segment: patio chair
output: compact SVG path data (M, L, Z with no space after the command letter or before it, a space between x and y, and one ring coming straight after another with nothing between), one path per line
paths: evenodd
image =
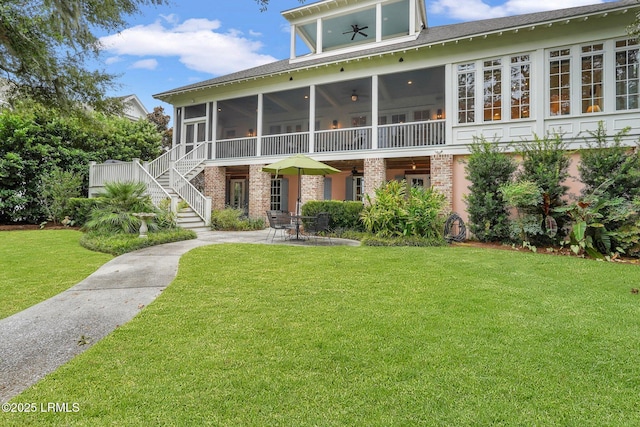
M309 221L305 226L305 233L311 236L314 236L316 241L318 240L318 237L328 232L329 230L329 222L330 218L329 213L325 212L319 212L313 220ZM327 233L326 236L331 245L331 240Z
M295 230L295 224L292 224L290 214L286 211L281 211L271 210L266 212L270 228L267 237L267 241L273 229L273 235L270 241L273 241L278 231L281 231L284 240L286 236L285 232L289 230Z

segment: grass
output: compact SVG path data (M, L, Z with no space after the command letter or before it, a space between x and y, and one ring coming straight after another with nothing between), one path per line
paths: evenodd
M59 293L78 283L92 273L100 266L112 258L108 255L92 252L79 246L80 232L73 230L33 230L29 231L0 231L0 318L5 318Z
M21 395L13 402L66 402L80 405L77 413L0 414L0 425L119 425L341 426L348 425L385 426L428 425L448 426L521 425L562 426L640 426L638 402L640 391L639 296L630 292L640 281L638 266L598 262L574 258L465 247L414 248L344 247L294 247L251 245L216 245L195 249L183 257L176 281L135 319Z

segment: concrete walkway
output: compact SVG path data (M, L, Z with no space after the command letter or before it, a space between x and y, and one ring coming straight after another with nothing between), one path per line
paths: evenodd
M100 340L119 326L129 321L143 308L154 300L173 280L177 274L179 258L185 253L197 247L218 243L285 244L309 245L277 238L272 242L266 239L268 230L246 232L204 232L199 234L197 239L151 247L117 257L105 264L84 280L66 291L54 297L7 318L0 320L0 403L6 402ZM359 242L340 239L331 239L333 245L359 245ZM326 240L320 240L317 244L327 245Z

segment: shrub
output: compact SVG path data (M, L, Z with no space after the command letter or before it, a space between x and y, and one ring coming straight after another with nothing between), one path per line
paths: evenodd
M537 207L539 206L543 199L541 190L535 182L529 181L522 181L503 184L499 189L506 204L511 207L516 209L516 220L512 222L511 231L511 238L514 240L520 240L524 246L528 246L533 237L543 233L541 226L542 216L536 212Z
M432 189L424 189L420 187L411 187L407 195L407 185L406 180L400 181L390 181L383 185L375 191L376 196L374 204L367 195L368 204L362 212L362 220L367 231L380 237L407 236L417 236L433 239L442 238L444 222L444 211L446 200L442 194Z
M361 238L361 244L365 246L384 246L388 247L395 246L433 247L446 245L446 241L441 238L429 238L414 236L382 237L370 235Z
M139 182L110 182L105 184L105 191L97 196L99 196L96 208L92 210L89 221L84 225L87 230L105 233L138 233L141 224L140 219L132 214L137 213L160 213L146 193L146 184ZM159 227L155 221L148 221L149 231L156 231Z
M246 218L244 216L244 210L236 208L228 207L222 210L213 210L211 218L211 227L213 230L236 231L259 230L265 228L265 222L263 218L258 219Z
M360 215L363 209L363 203L355 201L308 201L302 207L302 215L307 216L314 216L321 212L327 212L330 216L329 228L336 231L345 230L363 231L364 227L360 219Z
M555 208L565 205L564 198L569 188L562 183L569 177L568 169L570 164L569 152L561 134L556 134L552 136L546 135L543 139L534 134L534 141L521 144L520 151L522 158L522 169L517 177L517 181L529 181L535 183L540 189L542 196L537 205L530 208L531 214L540 216L541 233L529 235L535 245L550 243L550 237L556 237L555 231L563 228L566 218L563 214L559 213ZM554 230L542 229L542 225L548 223L541 220L547 216L552 217ZM564 235L558 235L556 239L562 239Z
M69 198L64 215L67 216L73 220L76 226L83 226L88 221L91 211L96 208L99 202L99 198Z
M469 229L479 241L505 241L509 239L509 213L501 192L498 191L500 186L509 182L516 168L516 161L501 150L497 143L491 143L481 138L468 147L471 152L465 167L467 178L471 183L468 194L465 199L469 219Z
M39 192L43 210L47 217L47 219L52 221L56 224L63 221L68 210L69 200L80 196L83 179L82 175L69 171L65 171L55 166L50 173L41 176L41 180L39 188Z
M626 128L609 137L603 123L599 122L597 131L589 132L590 138L585 138L588 149L581 152L581 159L578 168L581 180L585 185L583 192L584 197L596 197L602 207L599 211L601 215L599 222L607 233L605 237L611 237L613 241L610 247L632 256L638 256L640 252L639 236L640 230L639 198L640 194L640 152L638 147L630 148L622 145L623 139L629 133L630 129ZM596 240L596 247L608 255L607 245L599 244Z

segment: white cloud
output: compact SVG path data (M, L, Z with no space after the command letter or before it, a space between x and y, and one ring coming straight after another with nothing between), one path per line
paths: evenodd
M114 56L106 59L105 62L108 65L114 64L120 62L122 62L124 59L122 57L118 56Z
M154 24L133 26L115 35L100 38L104 51L116 56L149 57L175 57L189 69L216 75L222 75L275 61L273 56L258 53L263 46L261 42L243 35L241 31L232 29L225 32L218 31L221 27L220 21L204 19L189 19L181 23L177 22L174 15L162 16L164 23L157 20ZM142 61L143 65L151 63Z
M145 69L152 70L156 69L158 65L158 61L155 59L143 59L145 60L140 60L133 63L131 67L135 69Z
M560 1L556 0L508 0L499 5L490 5L482 0L435 0L428 7L428 13L447 15L451 18L463 21L467 21L500 17L536 12L602 3L605 1L601 0L564 0Z

